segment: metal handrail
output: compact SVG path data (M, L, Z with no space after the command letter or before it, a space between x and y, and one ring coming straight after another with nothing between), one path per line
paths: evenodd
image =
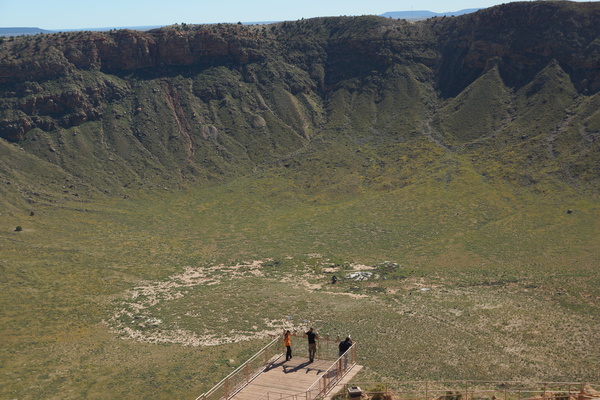
M337 359L321 376L315 383L313 383L306 392L307 392L307 399L312 399L308 394L309 393L314 390L314 386L320 383L321 379L327 379L331 369L335 366L338 367L335 376L335 380L331 380L328 385L326 381L323 387L324 388L317 393L317 397L320 393L325 394L335 386L343 377L350 369L356 365L356 357L352 357L351 361L344 363L343 359L346 359L352 355L355 355L355 344L351 344L353 345ZM342 364L345 366L342 369Z
M245 372L247 376L243 383L240 387L235 387L232 391L232 395L236 393L249 383L255 378L263 372L266 367L276 359L284 355L281 352L265 360L260 367L248 374L247 371L247 367L261 356L265 356L267 351L274 346L280 344L280 338L276 337L253 356L237 368L226 377L223 379L207 392L197 397L195 400L203 400L207 399L216 392L227 385L227 383L233 381L232 377ZM227 393L226 398L230 397Z
M332 364L306 391L295 394L286 395L276 392L269 391L259 398L258 400L269 400L270 395L279 395L276 400L313 400L322 395L326 394L334 388L342 379L356 364L356 344L354 343L349 349L335 360ZM327 380L331 372L333 367L336 367L334 377L335 378ZM347 363L343 361L347 358L346 357L352 358ZM322 381L324 381L323 388L320 387Z

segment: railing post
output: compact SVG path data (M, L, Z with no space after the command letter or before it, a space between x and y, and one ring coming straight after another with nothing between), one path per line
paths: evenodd
M585 385L583 382L580 387L580 391L579 393L578 400L583 400L587 397L585 395L585 391L584 387Z
M266 350L263 350L263 365L266 366L267 364L267 354Z
M317 339L316 342L316 348L315 355L315 359L319 359L321 358L321 354L322 340Z

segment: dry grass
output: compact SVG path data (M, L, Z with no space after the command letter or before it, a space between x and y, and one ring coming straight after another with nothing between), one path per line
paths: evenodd
M63 208L41 207L25 221L15 213L0 226L1 315L0 398L183 398L197 395L211 387L283 328L302 330L313 325L322 335L339 336L350 334L358 343L365 376L398 380L439 379L502 380L595 380L598 375L598 356L593 351L599 339L598 208L594 200L579 198L575 213L567 216L563 204L540 196L502 208L493 201L478 202L486 193L471 199L474 210L452 201L446 193L424 186L387 193L367 194L345 202L316 204L302 200L263 199L259 183L250 192L244 180L208 191L133 197L125 200L66 204ZM375 275L363 282L344 278L354 272L371 272ZM330 284L332 274L342 278L337 285ZM24 226L22 233L13 231L16 224Z

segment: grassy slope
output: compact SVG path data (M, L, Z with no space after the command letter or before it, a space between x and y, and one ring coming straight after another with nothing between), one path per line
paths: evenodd
M152 398L190 397L205 390L265 342L256 339L232 345L193 347L122 340L101 323L123 307L126 291L144 282L160 282L188 267L206 267L220 263L272 258L275 263L264 264L262 278L251 274L234 280L217 274L214 286L197 285L180 292L185 295L148 308L145 313L165 321L158 329L166 333L178 329L226 335L235 329L251 339L269 327L265 320L283 325L290 314L297 329L313 323L322 333L345 335L349 331L361 346L361 363L367 366L366 376L384 376L393 379L486 379L595 380L598 375L596 355L590 352L598 338L598 240L600 209L596 201L568 192L557 195L545 195L507 185L488 185L463 159L440 159L438 163L452 163L456 171L451 182L444 182L433 164L414 184L394 190L367 190L345 200L329 201L325 190L305 191L277 169L211 189L147 196L111 202L65 203L63 208L39 206L36 215L2 220L2 251L2 397L89 398L101 397ZM388 259L402 266L388 273L389 279L362 283L343 281L336 288L325 284L329 279L322 267L358 262L374 265ZM12 232L16 223L24 226L24 232ZM300 281L318 285L309 291ZM434 288L428 292L417 291L422 287ZM153 328L136 328L143 333Z
M287 324L300 329L311 323L323 334L351 334L360 343L364 377L397 379L598 380L598 318L599 206L597 198L598 96L578 96L560 66L551 64L517 93L508 89L493 69L456 97L439 104L425 66L399 66L336 84L326 101L313 94L296 94L269 82L278 69L271 65L258 66L252 79L228 70L210 69L198 77L132 81L132 95L106 105L104 120L50 134L34 131L22 145L64 168L60 169L11 145L0 142L2 182L3 209L0 224L0 300L1 308L0 398L187 398L206 390L264 344L264 333ZM201 268L211 282L165 292L160 302L128 317L119 310L134 310L141 300L132 300L130 290L173 282L186 267ZM232 330L247 340L235 344L197 347L126 339L125 324L142 338L175 336L180 331L228 337ZM336 266L343 277L354 262L377 266L387 259L400 266L379 268L380 279L361 283L345 280L332 288L325 267ZM265 260L257 275L248 270L233 279L228 268L210 269L223 262L227 266L254 260ZM164 191L162 185L177 186L186 168L194 168L200 184L175 192ZM129 195L127 199L100 197L91 186ZM150 316L164 321L156 328L138 325ZM288 70L299 87L306 76L296 70ZM140 192L138 186L156 190Z
M336 143L336 136L315 138L314 145L276 167L212 188L142 194L132 191L130 199L110 200L64 193L30 205L36 215L29 215L29 208L6 209L1 227L2 379L2 397L45 398L117 397L178 398L197 394L209 388L265 342L263 333L288 324L301 329L312 323L323 333L344 335L349 331L361 346L361 363L367 366L364 378L414 379L466 379L597 380L599 360L591 351L598 339L599 202L551 178L528 188L501 176L480 173L483 163L469 153L449 152L432 141L421 141L416 134L400 135L398 142L381 146L362 130ZM138 317L141 322L150 316L164 320L159 328L132 327L142 338L157 332L167 337L181 330L227 337L232 330L251 340L234 344L203 347L142 342L129 339L115 321L103 325L122 309L133 307L128 291L136 287L170 281L186 267L201 268L269 258L259 277L249 274L230 280L228 272L214 273L214 284L173 290L178 296L146 308ZM336 288L326 285L330 277L323 268L335 265L349 270L351 261L374 265L388 259L402 266L386 272L388 279L362 283L343 281ZM358 151L353 143L368 140ZM24 232L13 231L20 224Z

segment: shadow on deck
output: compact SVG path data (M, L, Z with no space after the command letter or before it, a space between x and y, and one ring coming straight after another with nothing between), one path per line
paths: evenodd
M339 358L337 352L337 345L332 346L336 342L327 338L319 340L326 345L322 348L320 343L317 352L316 359L312 362L302 354L286 362L283 354L281 337L274 340L205 394L200 396L195 400L225 400L229 399L242 400L312 400L318 398L323 398L333 391L338 390L363 367L356 365L356 344Z
M339 370L337 361L316 360L311 363L308 358L295 358L288 361L277 361L231 398L235 400L280 399L292 400L311 399L325 395L341 382L343 378L350 379L362 368L356 365L349 366L344 370Z

